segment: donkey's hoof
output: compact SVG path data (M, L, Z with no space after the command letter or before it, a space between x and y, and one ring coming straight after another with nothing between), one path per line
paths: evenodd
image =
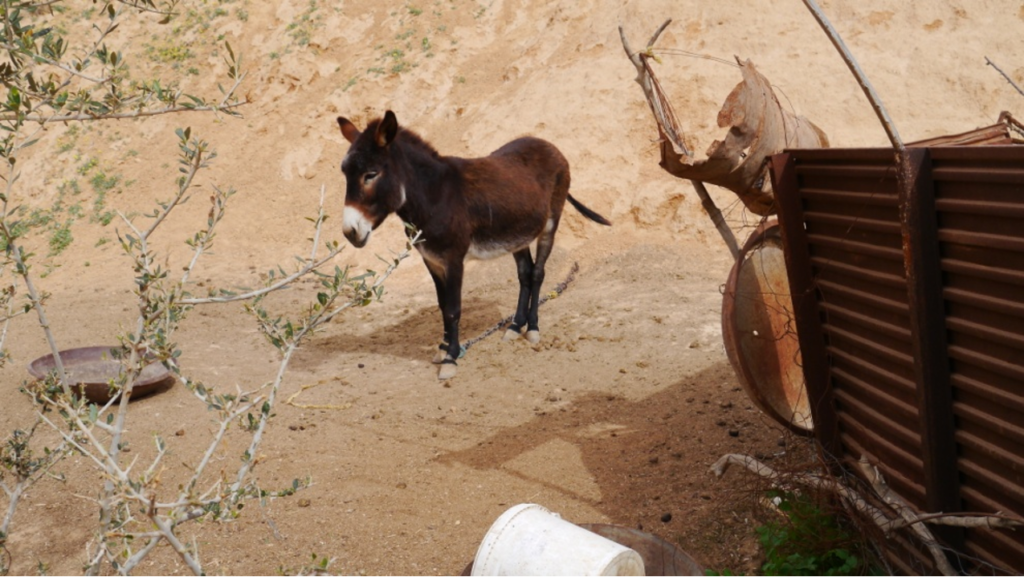
M446 363L441 365L438 375L438 380L446 380L451 378L455 376L457 371L457 365L450 363Z
M520 334L518 331L510 328L506 330L502 339L504 341L510 341L519 338Z
M541 338L539 330L529 330L526 334L527 341L531 344L538 344Z

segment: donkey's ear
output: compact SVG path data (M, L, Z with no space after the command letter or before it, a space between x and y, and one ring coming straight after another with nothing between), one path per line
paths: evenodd
M350 143L354 143L361 133L355 126L354 124L344 117L338 117L337 121L341 129L342 134Z
M396 115L390 110L388 110L378 125L375 134L375 141L378 146L383 148L391 143L397 134L398 130L398 125Z

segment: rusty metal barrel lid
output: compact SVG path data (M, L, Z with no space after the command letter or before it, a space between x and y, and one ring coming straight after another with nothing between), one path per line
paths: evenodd
M780 229L777 220L773 218L763 222L749 237L731 271L725 286L722 310L723 338L728 357L745 391L758 408L788 429L801 434L812 434L813 424L804 377L789 288Z

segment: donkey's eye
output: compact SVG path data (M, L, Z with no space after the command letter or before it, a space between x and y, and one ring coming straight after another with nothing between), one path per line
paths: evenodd
M364 184L369 184L379 176L379 172L372 171L364 174L363 178Z

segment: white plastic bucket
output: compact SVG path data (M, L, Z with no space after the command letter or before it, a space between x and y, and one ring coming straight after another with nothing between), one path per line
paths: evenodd
M637 552L567 521L543 507L535 504L519 504L507 510L494 522L482 540L473 562L472 575L645 575L643 560Z

